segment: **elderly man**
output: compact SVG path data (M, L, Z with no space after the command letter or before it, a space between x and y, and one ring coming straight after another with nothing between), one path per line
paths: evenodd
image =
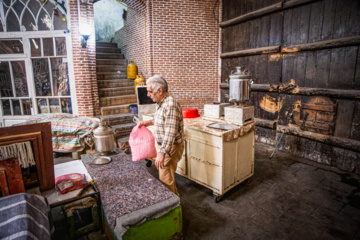
M168 86L166 81L161 75L155 75L146 81L148 94L151 99L158 104L154 121L144 121L140 122L140 126L144 126L155 125L155 140L158 146L158 151L155 163L156 166L159 171L159 179L166 187L174 193L179 196L176 186L175 179L175 173L177 166L177 164L181 158L184 149L183 132L183 120L182 109L180 105L168 91Z

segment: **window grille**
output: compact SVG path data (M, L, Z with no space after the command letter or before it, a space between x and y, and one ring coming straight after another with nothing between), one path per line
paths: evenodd
M42 2L38 0L3 0L0 6L0 13L1 17L0 20L1 24L0 28L0 32L14 32L37 31L60 30L67 30L66 17L66 12L64 7L64 3L60 4L52 0L46 0Z

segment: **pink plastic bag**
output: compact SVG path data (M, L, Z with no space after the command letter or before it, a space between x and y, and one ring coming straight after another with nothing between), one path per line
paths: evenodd
M155 140L153 135L151 131L149 130L144 126L139 127L138 123L133 129L130 135L129 142L130 148L131 146L132 157L132 161L137 161L148 158L153 158L157 156L157 152L155 146Z

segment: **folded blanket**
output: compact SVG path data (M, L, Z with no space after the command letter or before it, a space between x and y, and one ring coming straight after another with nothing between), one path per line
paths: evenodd
M24 124L29 124L45 122L51 122L52 140L53 151L58 152L72 152L76 151L81 150L87 145L91 147L94 145L94 139L93 132L99 125L100 121L98 118L84 117L78 117L71 114L64 114L46 114L36 115L29 118L27 120Z
M50 209L44 197L32 194L22 193L0 198L0 239L40 239L42 240L51 239L51 225L49 219L49 215Z

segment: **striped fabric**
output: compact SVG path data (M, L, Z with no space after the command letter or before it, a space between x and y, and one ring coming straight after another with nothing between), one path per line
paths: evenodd
M82 150L84 146L82 146L80 140L85 144L91 147L94 145L94 141L93 132L99 125L100 120L98 118L82 117L77 117L71 114L42 114L33 116L28 119L25 124L29 124L47 122L51 122L52 140L53 151L58 152L72 152Z
M172 95L168 93L162 100L162 101L158 103L158 107L156 112L154 121L155 129L155 139L157 143L161 146L158 152L171 154L170 153L171 148L174 143L177 144L183 142L183 120L182 109L179 103L174 99Z
M44 197L32 194L21 193L1 198L0 199L0 239L15 239L19 240L24 239L37 239L44 240L51 239L51 225L49 219L49 215L50 209Z

